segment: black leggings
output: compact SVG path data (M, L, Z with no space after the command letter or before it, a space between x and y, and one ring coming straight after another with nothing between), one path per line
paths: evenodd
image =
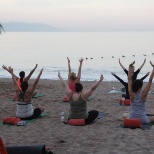
M35 108L34 111L33 115L29 117L25 118L19 118L22 120L30 120L38 118L41 114L41 112L40 108Z
M99 112L97 110L93 110L88 112L89 114L89 115L87 119L85 119L85 123L86 125L90 124L96 120L98 116Z

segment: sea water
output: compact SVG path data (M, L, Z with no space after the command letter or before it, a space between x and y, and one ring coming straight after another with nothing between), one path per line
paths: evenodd
M46 79L58 80L58 71L60 71L63 78L67 80L68 72L68 68L67 57L69 57L72 71L77 73L79 65L79 59L84 58L82 69L82 73L81 80L85 81L89 81L98 80L102 73L105 81L118 81L110 74L113 72L120 77L125 81L127 81L127 77L122 69L119 64L119 57L121 62L126 69L128 69L128 65L133 61L135 61L135 69L139 68L143 62L146 57L146 62L138 76L139 79L148 72L152 72L152 68L149 62L151 60L154 64L154 32L4 32L0 37L0 66L4 65L13 67L15 75L18 75L20 71L25 71L26 75L38 64L38 67L34 73L33 72L32 78L36 78L41 68L44 68L41 78ZM0 68L0 78L11 78L10 74L1 67ZM148 81L148 77L143 81Z

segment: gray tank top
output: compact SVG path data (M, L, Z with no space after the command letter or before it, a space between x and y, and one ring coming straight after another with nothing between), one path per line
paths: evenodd
M88 117L87 107L87 103L86 101L82 99L81 95L80 95L78 100L76 101L73 100L72 96L71 96L69 101L70 105L70 113L68 117L70 119L87 119Z
M139 118L141 119L141 123L144 124L146 124L150 122L146 114L146 103L141 100L141 96L142 92L139 94L135 94L134 100L131 102L130 113L129 119L130 118Z

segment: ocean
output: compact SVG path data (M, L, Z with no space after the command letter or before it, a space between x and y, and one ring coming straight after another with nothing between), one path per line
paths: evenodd
M69 57L71 62L72 71L77 73L79 65L79 59L84 57L84 61L82 67L82 73L81 80L86 81L91 81L98 80L101 74L105 75L104 76L104 81L118 81L110 74L113 72L120 77L125 81L127 81L127 77L122 69L119 64L119 57L122 63L127 69L129 64L133 61L135 61L135 69L139 68L143 62L146 57L146 62L144 66L138 76L139 79L148 72L152 72L152 68L149 62L150 60L154 62L154 32L6 32L0 35L0 65L12 66L16 75L18 75L20 71L25 71L26 75L35 67L35 64L38 64L38 67L34 73L31 78L35 78L38 74L41 68L45 69L41 77L43 79L47 79L58 80L58 71L60 71L63 78L67 79L68 74L68 70L67 57ZM1 67L0 68L0 78L11 78L10 74ZM149 77L147 77L144 81L148 81Z

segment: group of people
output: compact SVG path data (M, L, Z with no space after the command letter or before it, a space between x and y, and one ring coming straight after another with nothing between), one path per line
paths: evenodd
M100 84L103 80L104 79L103 75L101 75L99 80L93 84L90 88L84 91L83 90L83 86L80 82L81 76L81 72L82 64L84 59L82 57L79 61L79 67L77 75L73 72L71 70L70 60L67 56L68 66L68 83L65 82L62 77L60 73L61 72L58 72L58 76L67 96L68 96L70 105L70 109L69 113L68 120L73 119L85 119L85 124L90 124L97 119L99 113L97 110L87 111L87 98L92 95L94 91ZM148 72L145 76L140 79L137 79L137 76L140 71L144 65L146 61L146 58L143 63L138 70L134 72L134 67L135 61L130 64L128 71L121 63L119 58L119 63L120 65L128 76L128 82L125 82L119 77L114 73L112 72L110 73L114 76L125 86L126 91L126 95L124 96L126 99L130 99L131 103L130 114L124 114L124 118L137 118L141 119L141 123L144 124L154 122L154 117L147 117L145 104L147 97L149 91L152 84L152 82L154 75L154 65L150 60L150 63L153 68L148 82L144 89L142 89L143 87L143 80L148 76L150 72ZM40 115L45 109L44 107L41 107L34 109L32 105L32 99L35 94L36 94L35 89L39 81L41 75L43 71L43 69L40 70L40 72L31 87L28 86L28 81L33 73L37 67L37 64L35 67L29 74L26 78L25 76L25 72L23 72L23 71L19 73L20 77L19 79L15 74L14 75L13 68L9 67L7 67L3 65L2 67L10 73L14 84L16 93L17 101L16 116L22 119L23 120L29 119L33 119L39 117Z

